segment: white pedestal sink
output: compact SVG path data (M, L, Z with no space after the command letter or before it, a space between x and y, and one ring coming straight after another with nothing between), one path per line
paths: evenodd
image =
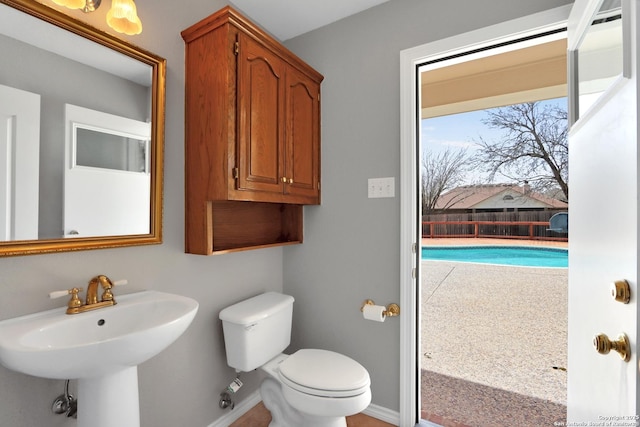
M0 363L14 371L45 378L78 380L78 427L136 427L140 426L139 415L137 365L160 353L178 338L191 323L198 309L198 303L191 298L155 291L146 291L117 297L117 305L74 315L65 315L65 307L7 320L0 322Z

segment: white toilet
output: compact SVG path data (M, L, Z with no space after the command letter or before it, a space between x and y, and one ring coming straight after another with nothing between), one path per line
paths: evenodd
M363 411L371 402L370 377L365 368L353 359L331 351L315 349L302 349L289 356L281 353L290 344L293 305L294 297L274 292L268 292L243 301L222 310L219 316L222 321L228 365L241 373L259 368L267 374L260 388L263 401L272 416L271 427L346 427L346 417Z

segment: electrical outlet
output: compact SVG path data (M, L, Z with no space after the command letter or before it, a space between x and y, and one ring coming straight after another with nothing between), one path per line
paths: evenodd
M368 179L368 198L391 198L395 197L395 177L388 177L386 178L372 178Z

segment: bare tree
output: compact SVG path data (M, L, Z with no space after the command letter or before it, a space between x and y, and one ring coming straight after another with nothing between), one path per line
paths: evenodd
M487 112L490 116L483 122L490 127L506 131L500 140L487 140L480 137L478 153L474 163L490 172L490 179L494 178L496 174L500 174L514 181L528 181L532 187L539 191L544 191L553 187L559 187L568 202L568 146L567 137L568 129L566 109L537 102L530 102L501 108Z
M437 155L427 149L422 158L422 215L428 214L435 209L437 201L443 193L463 183L469 162L469 158L465 150L459 150L455 151L449 148ZM459 199L453 199L448 202L448 206L439 207L444 209L461 200Z

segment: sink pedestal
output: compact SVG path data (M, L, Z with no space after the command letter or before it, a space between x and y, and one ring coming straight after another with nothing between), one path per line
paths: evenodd
M77 427L140 427L138 382L137 367L131 367L100 377L78 379L78 419Z

